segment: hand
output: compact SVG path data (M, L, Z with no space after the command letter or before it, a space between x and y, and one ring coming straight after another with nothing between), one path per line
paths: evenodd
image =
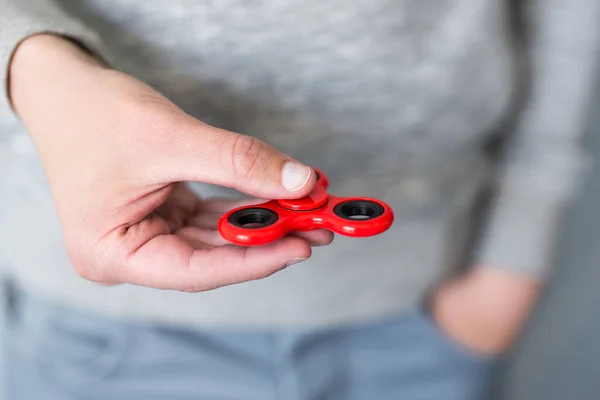
M463 277L443 285L434 295L432 301L433 317L442 331L459 344L473 351L490 355L498 355L507 350L519 333L533 306L541 288L541 282L534 278L527 278L510 271L483 267L477 267Z
M16 50L10 69L10 91L12 104L34 141L53 194L68 253L75 269L86 279L105 284L128 283L158 288L195 292L266 277L291 264L308 258L311 254L310 242L329 243L333 238L330 232L316 231L283 239L273 244L256 248L242 248L226 244L214 228L218 216L236 203L200 200L181 182L195 181L231 187L256 198L297 198L306 195L315 184L315 172L256 139L209 126L189 116L164 97L136 79L103 66L71 42L53 35L39 35L25 40Z

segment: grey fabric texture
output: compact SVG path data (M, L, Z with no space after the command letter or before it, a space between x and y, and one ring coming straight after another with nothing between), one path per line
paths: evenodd
M322 168L330 177L333 192L342 195L363 195L381 198L393 206L398 219L384 235L360 240L337 237L334 246L317 250L311 260L265 280L194 295L123 286L108 289L80 280L69 265L48 186L31 142L3 95L0 110L0 150L7 168L0 172L4 205L0 213L0 252L12 277L30 289L85 307L137 317L206 325L281 326L318 325L368 319L402 309L414 303L469 251L476 265L487 265L542 276L548 269L562 209L576 192L587 157L579 141L585 125L597 56L599 2L592 0L542 0L521 2L528 41L516 43L512 20L516 2L485 0L317 1L282 0L174 1L84 0L80 1L2 0L0 22L0 78L5 81L11 54L22 39L37 32L52 31L77 39L116 68L148 82L198 119L223 128L256 136L306 163ZM482 224L482 240L464 243L478 195L489 182L497 182L498 189ZM483 145L497 135L508 138L507 150L499 160L489 159ZM240 195L221 188L192 183L200 196ZM527 89L524 103L517 101L524 85ZM517 66L528 64L527 75Z

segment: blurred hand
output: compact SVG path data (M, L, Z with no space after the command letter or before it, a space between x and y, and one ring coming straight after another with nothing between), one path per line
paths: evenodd
M216 230L216 222L221 214L237 204L231 201L201 201L181 182L195 181L231 187L256 198L297 198L306 195L315 184L315 173L257 139L208 126L186 114L163 96L138 80L103 66L71 42L52 35L38 35L25 40L16 51L10 69L10 91L12 104L34 141L52 191L64 235L65 244L75 269L86 279L105 284L128 283L158 288L195 292L266 277L287 266L311 256L310 243L328 244L333 239L330 232L318 231L287 237L273 244L257 248L242 248L226 244Z
M433 317L442 331L459 344L476 352L492 355L498 355L508 349L519 333L533 306L541 288L541 282L533 278L528 278L506 270L482 267L477 267L463 277L445 284L434 294L432 304Z

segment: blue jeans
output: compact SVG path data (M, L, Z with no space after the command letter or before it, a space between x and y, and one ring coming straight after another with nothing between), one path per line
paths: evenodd
M207 330L117 320L49 303L22 292L16 292L8 310L5 357L7 368L5 380L6 400L140 400L218 399L269 400L355 400L463 400L486 399L495 360L469 351L456 344L440 332L424 310L416 308L387 320L363 325L320 331L296 332L251 332Z

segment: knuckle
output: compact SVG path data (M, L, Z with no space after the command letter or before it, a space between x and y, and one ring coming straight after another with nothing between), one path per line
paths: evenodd
M80 277L88 281L98 283L102 283L106 279L104 268L86 252L80 244L75 242L67 245L67 253L75 271Z
M86 280L91 282L100 283L104 281L104 275L101 268L96 265L92 264L88 262L78 262L74 261L73 264L75 270L80 277Z
M197 293L204 291L204 289L197 289L193 283L188 284L184 285L178 289L182 292L184 293L188 293L192 294Z
M270 277L283 268L283 264L281 267L273 268L262 268L253 272L249 274L248 279L250 281L256 281L265 279Z
M163 149L171 144L181 136L181 132L185 132L187 127L183 125L183 119L179 114L159 105L161 104L151 105L138 103L131 107L135 110L128 114L134 116L130 123L122 127L125 129L135 128L134 133L128 130L127 134L132 136L136 140L143 140L146 144L145 148L159 148Z
M253 137L245 135L236 135L235 139L233 140L231 152L231 164L233 172L238 176L249 178L259 172L261 165L260 161L263 156L264 151L266 150L263 142Z

